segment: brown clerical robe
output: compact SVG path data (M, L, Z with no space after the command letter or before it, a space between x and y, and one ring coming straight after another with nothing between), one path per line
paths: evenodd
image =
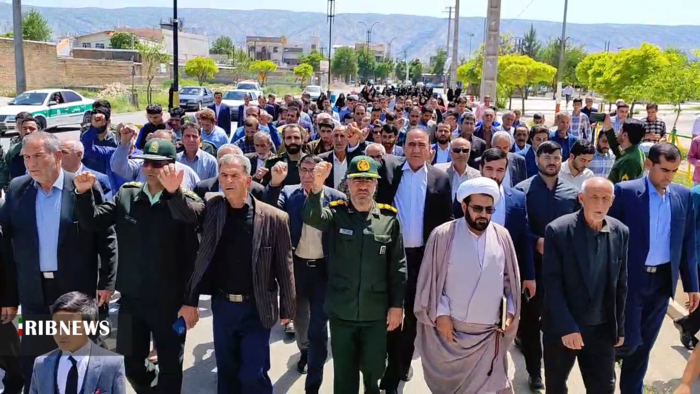
M414 310L418 323L416 344L421 356L425 380L432 393L450 394L513 393L507 372L507 351L513 341L517 331L521 306L521 287L515 250L507 229L491 221L492 232L487 229L484 235L491 234L487 242L486 248L501 248L504 259L503 283L508 289L504 289L515 306L515 315L513 321L503 334L499 333L497 324L483 324L463 322L452 318L455 331L455 342L449 343L438 333L436 326L439 305L445 286L453 243L472 242L465 231L466 223L460 223L465 219L457 219L437 227L430 236L425 249L425 253L418 278Z

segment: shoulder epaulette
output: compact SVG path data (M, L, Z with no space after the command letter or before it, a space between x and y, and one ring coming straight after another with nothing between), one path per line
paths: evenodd
M200 197L197 194L190 190L186 188L182 187L181 190L184 195L191 198L196 201L202 201Z
M339 206L347 206L347 202L343 200L336 200L329 203L331 204L328 205L332 208L335 208Z
M122 185L124 187L135 188L139 188L143 186L143 183L139 182L128 182Z
M398 211L396 208L390 205L386 204L377 204L378 208L382 210L385 210L390 211L394 213L397 213Z

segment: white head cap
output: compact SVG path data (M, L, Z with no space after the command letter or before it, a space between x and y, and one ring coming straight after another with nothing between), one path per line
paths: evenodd
M495 206L498 202L500 197L500 190L498 184L492 179L484 177L477 177L469 180L461 184L458 189L456 197L460 203L467 197L474 194L483 194L491 196Z

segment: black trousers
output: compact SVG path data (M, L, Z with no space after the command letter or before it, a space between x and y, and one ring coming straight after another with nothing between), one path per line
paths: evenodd
M151 300L133 298L123 295L118 317L117 344L117 353L124 355L126 376L134 389L139 394L163 393L176 394L181 392L183 373L182 366L184 351L184 346L186 335L178 336L172 327L177 319L177 315L180 305L174 303L158 302ZM151 334L158 345L158 363L159 369L157 387L151 388L151 384L155 378L155 372L146 370L145 361L150 351Z
M564 346L561 337L553 337L545 334L544 341L545 382L548 394L568 394L567 380L577 358L587 394L613 394L615 390L615 349L610 336L610 329L606 323L601 325L581 327L581 333L584 344L581 350L573 350Z
M22 374L20 352L20 343L17 328L11 323L6 324L0 324L0 368L6 372L3 381L4 389L4 393L9 394L16 394L21 393L24 382Z
M404 302L404 316L403 325L388 333L387 340L388 364L383 378L381 383L381 387L387 390L394 389L398 386L399 382L408 375L412 360L415 348L414 344L416 335L417 324L417 320L414 313L414 305L416 293L417 280L424 251L424 247L418 248L406 248L407 267L408 273L407 277L406 292Z
M537 290L535 296L528 301L522 295L522 303L520 321L518 329L518 337L520 338L521 350L524 356L526 364L526 369L529 375L539 377L541 376L541 362L543 354L542 350L541 333L541 317L544 294L544 287L541 280L541 261L535 261L536 277L536 282Z

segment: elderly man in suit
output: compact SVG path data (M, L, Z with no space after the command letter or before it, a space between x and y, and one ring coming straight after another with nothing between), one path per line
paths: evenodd
M435 164L432 167L445 171L448 177L452 191L452 202L456 201L456 192L461 184L466 181L481 176L480 172L468 165L470 159L471 147L471 143L464 138L458 137L451 143L450 154L450 162ZM457 203L458 211L462 213L461 206Z
M625 340L625 306L627 294L627 255L630 230L618 220L606 215L614 199L614 185L605 178L595 177L583 182L579 197L583 210L559 217L547 225L545 232L545 251L542 264L545 293L542 317L545 374L547 390L557 393L567 393L567 380L577 358L587 393L613 394L615 390L615 374L614 369L615 347L621 346ZM572 258L571 250L577 250Z
M95 175L99 183L106 198L111 197L111 191L109 179L107 175L89 168L82 163L83 154L85 149L82 143L76 139L61 140L62 162L62 167L65 171L77 174L87 171Z
M629 289L625 313L625 343L618 351L617 357L623 359L620 378L620 389L623 394L642 394L643 381L648 365L650 352L659 333L668 305L668 298L674 296L679 275L688 294L691 312L696 309L700 300L695 240L696 234L694 211L690 190L671 182L681 163L681 153L677 147L669 143L660 143L651 147L645 165L649 173L642 178L618 183L615 187L615 200L609 214L629 227L631 239L635 239L635 246L629 250L628 285Z
M407 261L408 277L405 300L405 318L402 326L390 332L388 338L388 366L382 382L382 386L389 394L396 391L400 380L408 381L413 377L410 366L413 355L417 324L413 309L417 281L426 241L433 229L446 222L453 219L452 208L452 192L447 174L427 163L430 155L430 145L428 133L418 127L407 132L404 147L406 158L399 158L388 155L384 158L384 164L380 169L380 176L376 201L394 206L398 209L398 217L402 230Z
M210 192L217 193L222 192L218 176L212 178L201 180L196 186L193 191L202 199L205 199L205 195ZM243 155L242 150L238 147L232 144L224 144L217 152L217 160L220 160L224 156L228 154L236 154ZM249 187L249 191L253 197L259 200L263 199L264 187L260 184L258 182L252 181Z
M214 111L217 121L217 126L221 127L225 131L227 136L231 137L231 111L230 107L222 102L223 97L222 93L218 91L214 93L214 104L207 107Z
M54 337L59 348L35 360L30 394L57 393L55 394L102 393L126 394L126 382L124 362L123 356L101 348L92 343L86 334L78 335L67 335L59 331ZM98 318L98 309L94 299L79 292L70 292L59 297L50 309L54 321L59 324L94 323Z
M12 180L7 193L5 203L0 210L0 221L5 249L0 280L3 280L1 303L4 322L11 321L21 304L24 317L38 316L45 319L49 314L49 307L59 296L67 292L76 291L91 295L99 294L99 303L108 302L114 291L114 280L116 276L116 242L113 230L94 232L82 230L77 224L76 211L76 196L73 192L73 180L76 175L62 170L62 155L60 142L55 135L43 132L34 132L23 139L24 160L29 174ZM56 347L51 337L44 336L27 336L22 340L23 374L26 382L30 382L34 358ZM103 201L103 195L97 184L92 191L98 201ZM29 383L25 387L25 393L29 392ZM100 269L98 257L103 261ZM98 287L98 271L101 281Z
M523 156L509 152L513 142L512 136L508 132L498 131L493 134L491 141L491 147L501 149L507 154L508 162L508 170L503 181L506 186L511 187L516 185L527 178L527 168L525 159Z
M308 363L308 372L305 387L307 393L318 393L322 382L323 369L327 356L327 329L328 317L323 308L327 284L328 234L305 224L303 220L303 213L307 198L312 190L314 179L314 168L324 160L318 156L306 155L299 161L301 184L282 186L286 170L286 163L278 163L272 169L272 178L266 189L266 202L284 211L289 215L292 244L294 251L294 275L296 287L296 314L294 319L297 342L301 355L296 369L303 374ZM323 189L322 206L327 206L334 201L346 201L346 195L325 185Z
M273 388L268 373L270 366L270 331L279 318L284 325L294 316L294 303L295 293L292 266L292 249L287 214L251 196L247 190L252 180L250 174L250 161L243 155L228 154L219 159L219 179L223 193L209 195L201 221L202 225L202 239L193 274L186 293L187 302L180 310L188 328L192 328L199 318L198 307L200 294L212 294L213 331L219 394L226 394L239 391L260 394L272 394Z

